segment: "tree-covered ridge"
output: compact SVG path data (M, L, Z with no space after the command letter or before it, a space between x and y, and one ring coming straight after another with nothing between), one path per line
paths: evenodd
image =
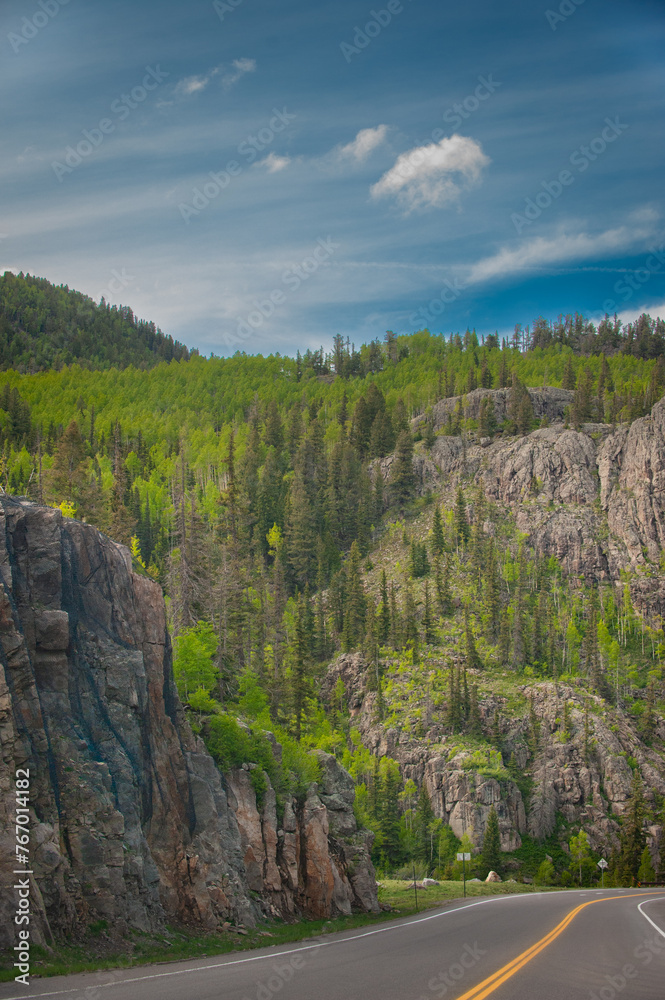
M396 761L375 761L351 725L344 687L324 693L327 667L339 653L363 652L364 687L375 695L377 721L420 739L436 714L462 766L504 781L521 778L504 741L501 718L480 711L490 700L503 697L503 713L517 700L516 683L573 683L609 711L628 712L648 743L661 708L663 639L658 627L646 630L629 593L569 580L556 560L543 560L524 542L510 513L470 482L436 496L419 490L418 464L428 461L439 435L460 435L463 443L529 434L538 424L528 387L557 386L569 389L568 423L629 422L648 412L665 390L661 326L643 317L640 337L618 328L619 343L588 340L600 335L583 322L565 321L547 346L535 345L518 329L512 343L468 333L447 339L424 331L355 348L338 338L329 354L320 351L295 357L194 358L141 369L93 371L74 365L55 371L0 375L1 484L8 490L57 505L132 546L136 566L159 580L166 590L181 696L219 763L226 767L252 753L278 790L304 789L310 777L307 748L318 747L336 753L358 781L358 813L377 833L374 858L388 871L415 854L431 868L434 842L442 862L457 846L449 827L433 829L428 803L403 781ZM504 390L505 418L484 400L478 421L470 419L465 397L478 388ZM291 764L271 773L263 731L279 733ZM563 743L570 737L574 709L565 701L555 733ZM530 722L529 747L540 738L531 705L518 704ZM435 424L433 408L451 397L449 421ZM586 341L573 343L578 325Z
M160 361L185 360L190 357L190 350L157 328L154 323L137 319L129 307L110 306L102 300L98 305L90 298L65 286L57 286L40 277L5 272L0 278L0 368L31 372L78 363L91 368L124 368L131 365L141 368L152 367Z

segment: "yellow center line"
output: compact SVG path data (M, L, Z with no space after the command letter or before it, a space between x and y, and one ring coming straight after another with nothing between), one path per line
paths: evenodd
M483 1000L510 978L550 944L563 932L581 910L595 903L648 895L650 894L644 892L608 897L603 897L591 900L579 905L567 914L565 918L546 935L511 961L461 996L456 1000Z

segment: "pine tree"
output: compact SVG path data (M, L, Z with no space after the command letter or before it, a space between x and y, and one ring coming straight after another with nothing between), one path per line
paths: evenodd
M468 724L468 730L471 735L477 738L483 738L482 721L479 705L478 694L478 688L476 684L472 684L470 694L470 704Z
M433 865L433 844L431 834L431 825L435 819L426 785L422 783L414 818L414 830L416 846L416 858L426 864L429 874Z
M487 613L487 640L495 643L499 634L501 616L500 583L498 573L496 551L493 539L489 539L487 550L487 557L484 569L484 594Z
M416 605L411 581L407 580L405 588L403 619L404 641L407 646L411 646L413 653L413 657L414 663L418 661L419 649L419 640L418 625L416 611Z
M394 501L398 506L403 507L411 500L415 491L416 480L413 465L413 438L408 430L402 430L399 435L395 450L395 455L391 470L391 477L390 481L391 491Z
M461 486L459 486L457 491L454 515L454 521L456 537L458 544L464 547L468 541L470 531L467 516L466 502L464 496Z
M434 556L441 556L444 550L444 543L445 545L443 526L440 506L437 504L434 511L431 538L431 549Z
M351 547L347 569L347 575L346 598L344 610L344 632L343 639L345 651L351 651L359 646L364 635L367 604L360 568L361 553L355 540Z
M435 586L437 598L437 603L440 615L448 616L452 611L453 604L450 588L450 569L448 557L446 557L444 568L442 572L441 565L441 560L437 559L435 570Z
M574 390L576 386L576 378L573 363L573 357L572 353L568 353L566 360L562 380L562 388L568 390Z
M642 780L639 771L635 769L631 789L631 794L624 817L620 838L621 850L620 848L619 874L624 884L633 884L637 879L643 851L646 844L646 834L644 830L644 824L646 812Z
M508 666L510 662L510 623L506 607L501 610L498 648L498 655L499 663L503 666Z
M381 599L379 615L379 630L378 635L380 644L383 646L387 645L390 636L391 620L386 573L384 568L381 577Z
M485 829L481 854L482 868L488 871L494 871L500 875L503 869L501 855L501 847L500 832L497 812L493 805L489 812Z
M464 620L465 628L465 658L466 668L475 670L482 669L482 662L476 648L474 636L471 628L468 608L465 608Z
M429 582L425 579L424 596L423 627L425 643L430 644L434 643L436 637L429 589Z

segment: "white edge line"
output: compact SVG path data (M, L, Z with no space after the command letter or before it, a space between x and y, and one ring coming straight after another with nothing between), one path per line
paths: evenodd
M103 989L133 983L211 970L241 964L276 958L300 952L338 945L444 917L481 905L511 900L531 899L543 895L557 897L564 894L554 892L539 892L490 897L426 916L390 923L385 926L348 937L340 937L286 950L271 951L264 954L199 966L193 968L174 970L131 978L117 979L111 982L94 985L93 989ZM32 994L22 994L12 997L1 998L1 1000L37 1000L37 998L67 995L83 991L88 987L80 986L70 989ZM665 933L654 924L657 930L665 937ZM653 923L647 915L642 913L649 922ZM94 970L89 973L85 972L78 975L90 975Z
M643 917L647 920L662 937L665 938L665 931L658 926L642 909L642 907L646 902L650 902L665 899L665 896L661 897L655 897L644 901L638 905L638 909Z
M265 954L184 969L167 971L143 976L115 980L111 982L94 985L93 989L101 989L160 978L200 972L240 964L275 958L300 952L338 945L451 915L476 906L499 901L532 898L543 895L553 896L560 894L539 892L500 896L495 896L426 916L392 923L376 929L347 937L340 937L286 950L274 951ZM71 989L31 994L22 994L12 997L1 998L3 1000L35 1000L35 998L72 994L86 990L85 985ZM79 974L90 975L93 971Z

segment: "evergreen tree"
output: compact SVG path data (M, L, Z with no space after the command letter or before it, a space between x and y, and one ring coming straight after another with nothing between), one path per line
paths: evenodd
M576 386L576 378L573 363L573 357L572 353L569 353L566 358L562 380L562 388L568 390L574 390Z
M344 647L347 652L360 646L365 630L365 620L367 603L360 568L360 550L355 540L351 547L348 563L347 572L346 600L344 610Z
M415 489L416 481L413 466L413 438L408 430L402 430L399 435L396 446L394 460L392 465L390 482L392 495L395 503L402 508L412 499Z
M425 643L430 644L434 643L436 636L429 589L429 583L426 579L424 590L424 599L423 626Z
M467 516L466 502L464 496L461 485L457 491L454 515L454 521L457 543L463 547L465 546L469 538L470 531Z
M465 628L465 661L467 669L482 669L482 662L476 648L474 636L471 628L468 608L465 608L464 620Z
M646 812L642 780L639 772L636 768L633 777L630 798L628 802L620 835L620 845L619 875L623 882L628 885L634 884L637 879L643 851L646 844L646 834L644 828Z
M441 560L437 559L435 570L435 587L436 591L438 608L441 615L448 616L452 611L453 604L450 588L450 567L448 558L446 558L443 572L441 568Z
M391 623L390 606L388 594L387 579L385 569L381 573L381 600L379 612L379 623L378 636L380 644L383 646L387 645L390 635Z
M433 850L432 825L435 818L426 786L423 781L420 792L414 818L414 829L416 849L416 859L425 862L429 874L433 866Z
M434 512L431 537L431 549L434 556L441 556L444 550L444 533L440 507L437 503Z

